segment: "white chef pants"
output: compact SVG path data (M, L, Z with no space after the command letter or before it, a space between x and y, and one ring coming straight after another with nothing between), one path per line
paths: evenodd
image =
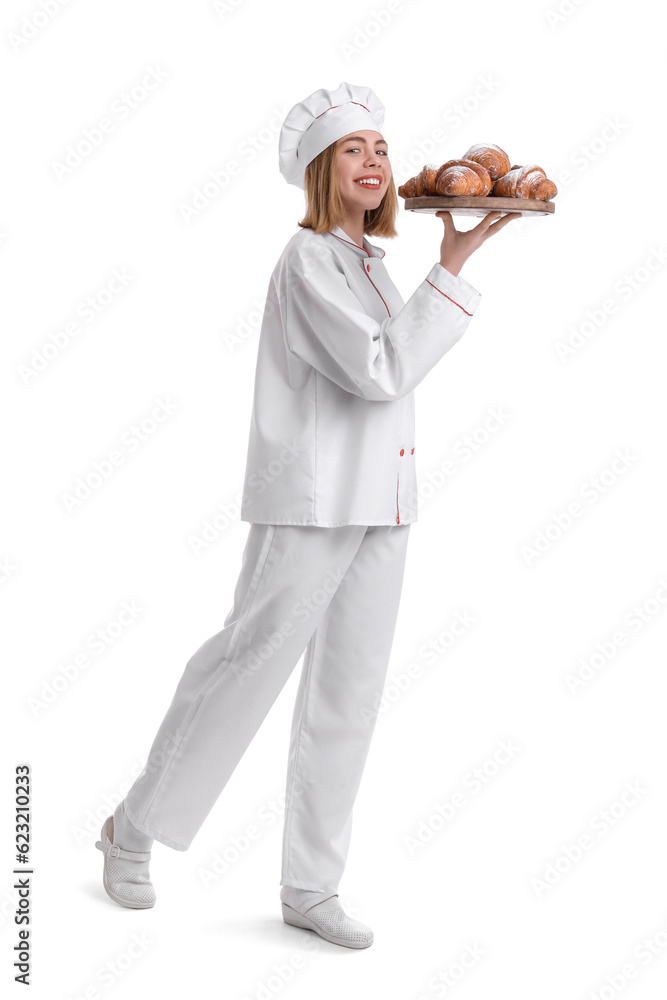
M222 630L204 642L189 660L151 748L146 766L124 798L127 817L138 830L177 850L186 851L304 651L305 656L294 709L288 758L281 884L314 891L336 891L347 859L353 808L372 737L395 630L410 525L350 525L330 527L250 524L231 610Z

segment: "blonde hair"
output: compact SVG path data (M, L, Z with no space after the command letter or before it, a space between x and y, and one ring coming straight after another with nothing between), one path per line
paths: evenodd
M304 218L298 222L298 226L312 228L317 234L331 230L343 220L345 212L336 177L336 163L337 145L334 141L307 166L305 171L307 207ZM398 199L392 174L387 189L379 206L374 209L366 210L364 217L364 234L369 236L392 237L399 236L394 224L398 209Z

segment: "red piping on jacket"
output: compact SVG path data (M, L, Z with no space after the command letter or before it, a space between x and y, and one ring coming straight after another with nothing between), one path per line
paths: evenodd
M451 301L464 311L467 315L472 316L473 314L467 311L458 303L449 296L434 285L427 277L425 280Z
M361 247L357 244L351 241L346 240L334 233L327 231L332 235L349 245L354 246L363 251L367 256L367 258L372 256L362 245ZM362 260L362 264L364 271L375 289L385 305L389 316L391 317L391 314L386 302L368 273L368 272ZM384 256L386 252L382 251L382 256Z
M390 317L391 314L386 302L375 284L370 277L365 266L364 271L378 293L384 304Z
M400 523L399 510L398 498L399 488L399 475L397 472L397 494L396 498L397 508L397 523Z
M362 266L366 275L382 300L389 315L391 318L391 313L387 304L380 292L368 273L367 269L362 259ZM347 240L328 230L329 234L335 236L343 242L362 250L366 254L367 258L373 256L363 247L361 247L357 244ZM397 513L396 524L400 523L399 498L399 474L397 471L397 484L396 501ZM382 251L383 257L386 253ZM403 449L401 449L401 456L403 453ZM411 452L414 453L414 447Z
M373 256L364 247L357 244L351 241L345 239L339 236L331 231L327 231L328 234L333 235L337 238L343 242L345 242L349 245L356 247L361 250L369 257ZM382 258L386 255L384 250L382 250Z

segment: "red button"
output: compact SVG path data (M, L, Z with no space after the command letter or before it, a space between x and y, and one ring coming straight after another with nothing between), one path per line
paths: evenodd
M400 451L400 455L403 456L404 452L404 449L401 449Z
M370 269L370 265L368 264L366 264L366 268L368 272Z
M414 454L414 449L415 451L414 446L411 451L411 454Z

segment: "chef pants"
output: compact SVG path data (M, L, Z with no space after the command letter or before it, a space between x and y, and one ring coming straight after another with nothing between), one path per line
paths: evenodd
M330 527L250 523L232 607L221 630L204 642L188 661L153 743L145 767L125 797L125 812L134 827L175 850L187 850L304 651L304 660L295 702L289 744L283 838L281 884L314 891L336 891L346 862L351 832L352 812L376 721L395 630L410 525L349 525Z

